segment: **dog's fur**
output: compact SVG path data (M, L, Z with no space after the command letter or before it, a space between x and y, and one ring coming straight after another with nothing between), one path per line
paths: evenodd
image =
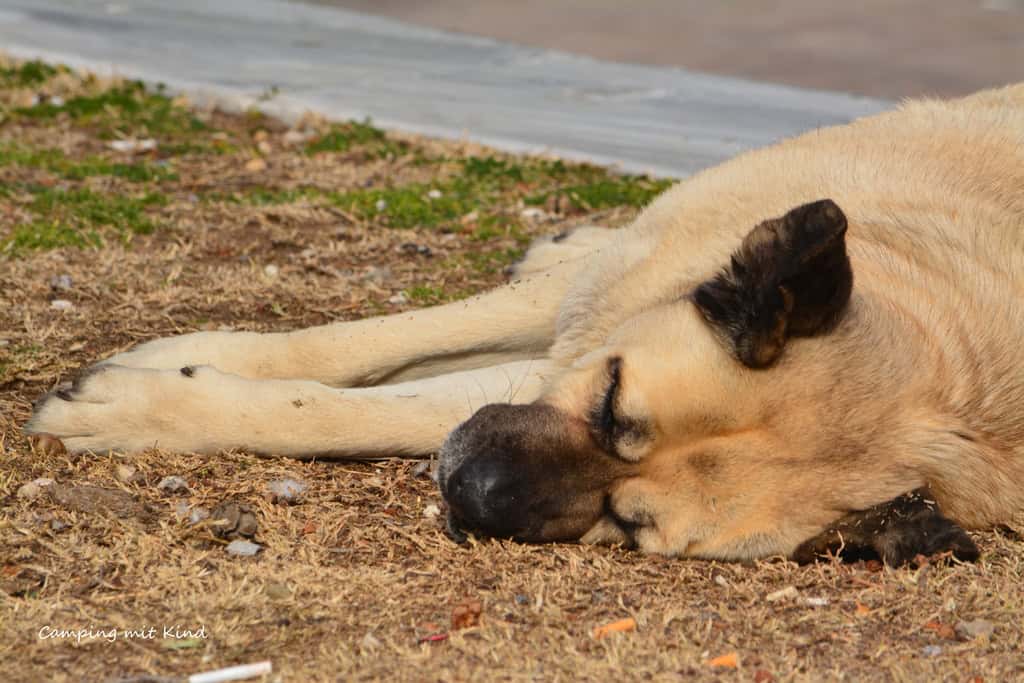
M27 430L58 435L71 450L163 448L210 453L233 447L297 457L423 456L442 448L439 478L455 526L524 539L634 543L645 551L712 558L747 558L828 548L851 512L879 524L878 506L924 486L929 491L911 513L905 500L892 508L900 520L920 520L918 536L964 539L930 504L967 529L992 526L1024 511L1024 217L1024 84L948 102L916 100L890 113L811 133L735 159L676 184L622 231L585 228L530 249L512 284L473 299L417 312L280 334L199 333L155 341L114 357L41 401Z

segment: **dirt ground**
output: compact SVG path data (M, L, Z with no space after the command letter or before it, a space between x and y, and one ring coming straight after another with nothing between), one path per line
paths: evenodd
M473 540L460 548L443 531L443 504L424 462L298 462L231 451L212 458L161 451L69 456L46 442L30 443L20 430L36 398L82 366L147 339L199 329L276 330L394 312L457 298L496 284L532 237L586 222L621 226L665 184L554 160L508 156L476 145L433 141L378 130L367 123L330 123L311 116L293 128L254 113L201 111L130 83L101 81L44 65L0 62L0 678L6 681L165 680L234 664L271 660L275 672L266 681L671 680L682 678L756 681L895 680L1005 681L1024 676L1020 647L1024 633L1024 542L1012 528L975 535L984 555L978 564L892 570L876 563L796 565L779 558L745 565L648 557L622 549ZM304 483L306 491L290 502L270 492L284 478ZM240 540L260 546L255 557L232 555ZM628 619L602 638L594 629Z

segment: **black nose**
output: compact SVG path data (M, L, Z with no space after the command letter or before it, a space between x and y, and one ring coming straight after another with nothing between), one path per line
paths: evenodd
M464 530L482 532L488 535L509 537L517 535L522 529L525 510L522 501L524 493L513 468L506 458L483 455L469 458L447 479L444 495L454 515L461 523Z

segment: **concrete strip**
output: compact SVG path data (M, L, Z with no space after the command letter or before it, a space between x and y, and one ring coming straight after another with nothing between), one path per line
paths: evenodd
M132 0L0 0L0 43L7 51L165 83L171 88L212 98L230 107L257 106L290 119L311 108L334 118L371 118L379 125L446 137L467 137L515 151L543 151L660 175L685 176L741 152L819 126L839 123L886 108L885 101L695 74L680 69L626 65L433 30L353 12L267 0Z

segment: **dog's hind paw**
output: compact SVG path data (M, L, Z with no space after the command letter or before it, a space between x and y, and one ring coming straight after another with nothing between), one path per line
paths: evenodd
M918 489L885 503L845 515L827 530L803 543L794 552L791 558L800 563L810 563L821 557L835 556L845 561L854 561L862 559L879 559L888 565L896 567L916 563L918 556L927 557L946 552L960 561L976 561L981 554L972 539L964 530L942 514L926 489Z

